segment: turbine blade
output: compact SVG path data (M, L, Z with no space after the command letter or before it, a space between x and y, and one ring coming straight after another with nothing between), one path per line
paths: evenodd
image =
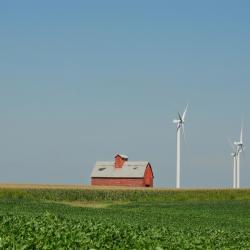
M241 150L244 160L246 157L245 152L245 148L246 147L242 146Z
M179 122L177 125L177 131L180 129L181 125Z
M178 112L179 119L182 123L182 117L180 113Z
M189 104L187 104L187 105L184 112L182 116L182 120L184 123L186 115Z
M184 140L185 144L186 142L186 137L184 124L182 124L181 128L182 126L182 133Z
M236 150L237 154L239 154L241 153L241 148L237 146L237 152Z
M243 124L242 124L240 138L240 142L243 143Z

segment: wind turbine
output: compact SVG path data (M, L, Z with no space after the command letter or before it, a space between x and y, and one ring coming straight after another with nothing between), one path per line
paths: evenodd
M180 115L180 113L178 113L178 119L173 120L173 123L177 124L177 154L176 177L176 188L179 189L180 187L180 155L181 147L180 149L181 143L181 129L185 140L185 132L184 128L186 113L187 113L188 105L187 105L185 110L183 114L184 115Z
M232 148L233 152L232 151L231 155L233 158L234 163L233 166L233 186L234 190L236 188L237 178L237 148L235 151L235 148L231 140L229 139L228 138L229 143Z
M236 187L239 188L240 188L240 156L241 152L244 152L243 134L243 126L242 124L240 136L240 141L236 142L234 142L234 144L237 148L236 155L237 153L237 182Z

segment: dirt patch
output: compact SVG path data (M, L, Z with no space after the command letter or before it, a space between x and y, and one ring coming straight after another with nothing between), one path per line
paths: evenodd
M105 208L109 207L113 205L125 205L129 203L130 202L87 202L73 201L71 202L65 201L63 202L56 202L57 204L61 204L68 205L73 207L77 207L94 208Z

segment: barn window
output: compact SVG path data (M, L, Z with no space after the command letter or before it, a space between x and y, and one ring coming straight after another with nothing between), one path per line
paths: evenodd
M102 171L106 169L107 168L100 168L97 170Z

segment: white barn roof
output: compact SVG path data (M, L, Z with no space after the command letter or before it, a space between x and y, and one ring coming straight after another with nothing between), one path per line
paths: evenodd
M92 172L91 177L94 178L143 178L146 168L149 164L149 162L125 162L123 166L120 168L115 168L115 163L113 162L96 162L96 164Z

